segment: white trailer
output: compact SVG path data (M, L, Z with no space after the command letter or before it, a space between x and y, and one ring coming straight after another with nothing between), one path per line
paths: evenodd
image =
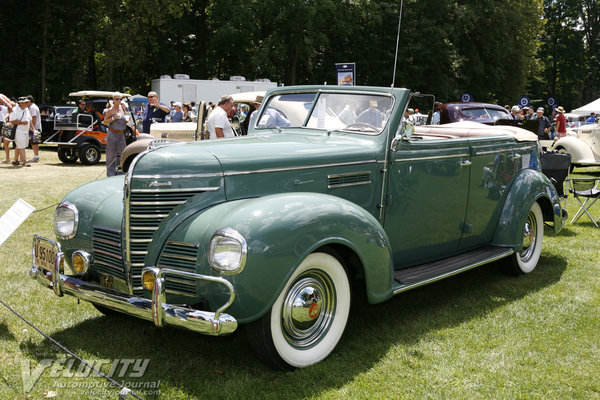
M169 76L163 76L159 79L153 79L151 83L152 90L158 93L161 102L168 105L171 101L178 102L193 101L199 104L202 100L207 103L212 102L216 104L221 96L244 92L263 91L276 87L278 83L272 82L266 79L255 81L247 81L242 77L231 77L231 80L199 80L191 79L186 75L176 74L173 79Z

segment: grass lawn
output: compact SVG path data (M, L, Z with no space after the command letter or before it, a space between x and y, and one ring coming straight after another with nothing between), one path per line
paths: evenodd
M32 235L39 234L53 239L52 225L53 207L70 189L105 175L104 163L92 166L62 164L53 150L41 150L41 161L30 168L17 168L0 164L0 216L20 197L35 207L37 211L0 247L3 277L0 281L0 297L35 325L89 362L106 363L101 369L107 374L113 365L120 367L111 375L117 380L147 386L136 391L146 398L215 399L569 399L600 399L600 232L585 216L556 235L547 228L541 260L533 273L518 277L504 275L496 264L492 264L398 296L381 305L369 306L361 290L355 290L350 320L340 344L328 359L312 367L288 373L270 371L254 357L242 332L221 338L208 337L172 328L155 329L151 323L130 317L106 317L88 303L78 304L74 297L59 298L29 277ZM0 305L0 399L56 399L117 398L118 389L107 386L104 379L70 376L78 367L64 368L70 359L65 354L4 307ZM150 360L142 377L118 377L119 369L131 360ZM575 169L575 176L599 176L600 168ZM37 372L42 372L29 393L23 388ZM570 197L567 211L574 216L576 202ZM592 211L600 217L600 203Z

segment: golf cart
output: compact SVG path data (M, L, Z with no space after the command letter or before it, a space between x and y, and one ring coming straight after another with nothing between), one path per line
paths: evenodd
M78 109L71 106L55 107L54 118L54 134L44 141L43 144L58 146L58 158L65 163L75 163L78 159L85 165L97 164L100 160L102 151L106 148L107 127L102 124L103 116L103 111L107 108L107 104L116 93L126 99L131 95L117 92L105 91L80 91L68 94L78 102L82 99L86 101L85 112L74 112ZM136 140L137 133L134 124L134 119L132 115L126 115L127 125L124 134L128 144ZM128 112L131 113L131 107Z

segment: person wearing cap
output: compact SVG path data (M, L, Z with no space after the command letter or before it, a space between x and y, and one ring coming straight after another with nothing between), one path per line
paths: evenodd
M555 120L556 124L556 131L558 135L558 139L559 138L566 136L566 119L564 114L565 112L564 107L561 106L557 107L556 112L558 113Z
M382 116L381 112L377 108L377 101L371 100L369 103L369 108L360 113L357 118L357 122L365 123L377 128L380 128L382 125Z
M108 129L106 138L107 142L106 149L106 166L107 176L114 176L122 173L117 171L117 167L120 163L120 156L126 146L125 134L126 124L126 110L124 104L122 104L122 95L116 92L113 96L113 105L105 113L102 123L107 126Z
M42 129L41 122L41 116L39 108L34 102L34 99L32 95L28 95L27 98L29 101L29 105L28 107L32 118L31 125L29 129L29 138L34 155L28 162L39 162L39 148L41 129Z
M175 102L173 105L174 109L171 113L171 118L170 122L182 122L183 120L182 106L180 102Z
M170 112L170 107L160 102L158 97L157 92L152 91L148 93L148 104L145 109L142 120L143 120L143 129L142 129L144 133L150 133L150 125L155 122L165 122L165 118Z
M537 132L538 140L549 139L548 133L550 129L551 125L550 121L544 114L544 107L539 107L535 115L530 120L539 120L539 123Z
M25 150L29 142L29 128L32 119L28 108L29 100L27 97L20 97L18 100L18 107L15 107L9 118L9 123L10 123L16 126L15 139L14 139L16 147L15 152L15 157L12 163L14 165L31 166L27 161Z

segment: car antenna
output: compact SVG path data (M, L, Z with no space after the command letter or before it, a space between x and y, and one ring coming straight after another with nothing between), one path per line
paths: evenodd
M395 56L394 62L393 77L391 87L394 88L395 82L396 70L398 54L399 42L400 29L401 25L401 20L403 5L403 0L401 2L401 3L399 15L399 21L397 34L397 38Z

